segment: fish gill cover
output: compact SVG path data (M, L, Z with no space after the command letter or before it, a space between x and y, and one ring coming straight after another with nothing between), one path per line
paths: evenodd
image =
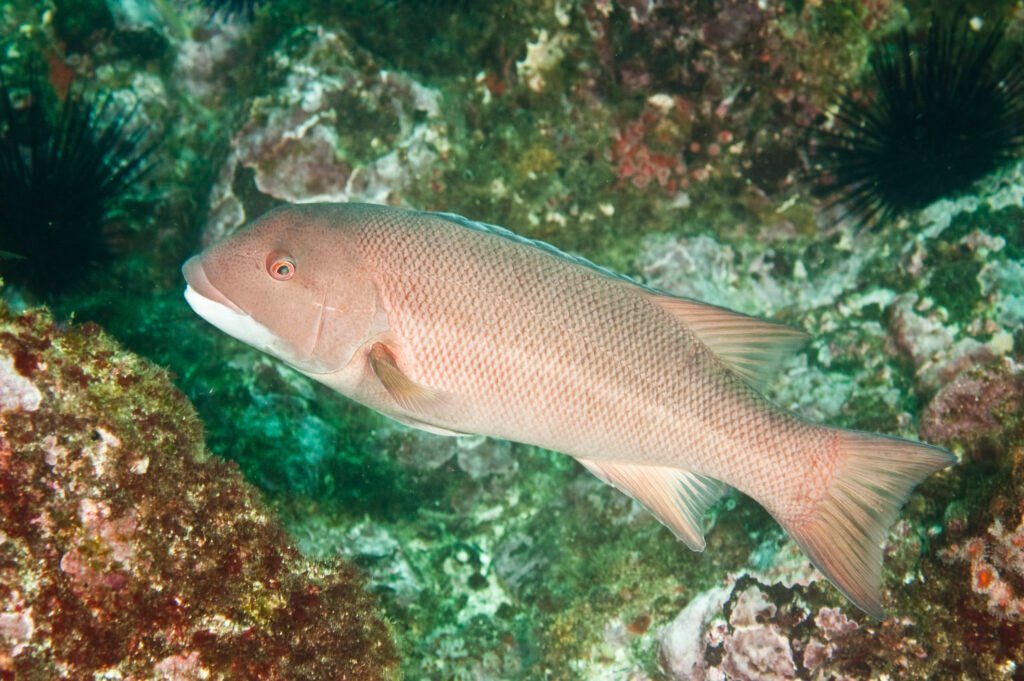
M54 304L58 316L97 320L129 348L170 368L200 414L212 453L234 461L261 489L303 553L355 562L391 623L408 678L874 678L1013 678L1024 652L1018 607L1024 588L1019 546L1024 481L1021 370L1024 316L1024 171L1010 161L961 194L900 215L902 228L860 234L818 214L823 204L808 181L807 132L844 88L862 82L873 46L904 29L926 37L932 3L643 2L475 3L469 9L416 11L396 2L388 13L361 11L357 3L267 1L248 22L224 21L199 5L165 14L166 3L60 1L51 6L17 0L1 16L0 45L17 71L32 54L56 65L46 78L59 83L69 71L99 89L138 93L141 114L164 133L151 176L163 199L131 214L132 248L103 268L94 285ZM827 587L758 506L729 496L709 513L705 553L693 555L632 502L562 457L504 442L460 442L408 431L360 410L241 345L209 332L180 301L179 265L187 255L277 203L315 196L456 212L515 229L670 291L803 327L815 338L768 390L774 401L813 420L924 439L956 450L962 464L918 488L885 542L884 601L891 616L880 625L864 618ZM0 673L8 673L45 629L23 617L33 601L0 598ZM1019 45L1022 19L1013 2L982 2L969 7L987 28L1004 20L1006 44ZM26 574L0 572L4 595ZM3 296L18 302L17 285L6 284ZM3 385L25 386L8 371Z

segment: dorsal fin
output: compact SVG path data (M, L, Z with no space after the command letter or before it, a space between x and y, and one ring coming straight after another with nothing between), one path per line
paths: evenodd
M579 256L567 253L549 244L524 237L502 227L475 221L451 213L424 213L430 216L447 221L472 230L497 236L569 261L587 268L601 275L636 287L657 304L681 320L729 368L742 377L757 390L762 390L774 376L783 358L807 341L807 334L780 323L765 320L694 300L674 296L640 283Z
M688 299L662 294L650 293L650 299L684 323L726 366L748 381L755 389L762 390L775 375L782 360L807 341L808 334L783 324L750 316L724 308Z
M566 252L549 243L520 235L504 227L472 220L456 214L448 213L429 212L423 214L444 220L475 231L493 235L521 245L533 248L552 256L569 261L587 268L601 275L650 291L655 291L639 283L627 276L597 264L581 256Z
M577 458L594 475L640 502L693 551L703 551L705 544L703 533L703 518L707 510L728 488L724 483L681 469L662 466L642 466Z

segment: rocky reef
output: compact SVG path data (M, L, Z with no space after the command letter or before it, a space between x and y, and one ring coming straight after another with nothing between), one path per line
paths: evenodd
M232 17L160 1L16 0L0 18L4 73L14 93L27 64L37 64L56 91L72 80L89 92L110 91L163 139L146 182L118 200L118 255L53 304L57 318L89 319L101 325L56 325L42 312L3 316L0 408L3 421L0 574L0 675L47 679L60 669L126 678L337 678L348 660L369 675L432 679L1005 679L1022 674L1024 575L1024 164L1011 161L971 189L868 231L836 221L817 196L811 131L833 115L836 94L859 82L873 44L901 29L920 31L941 3L891 0L786 3L760 0L533 0L517 3L265 0ZM752 501L732 494L710 509L705 552L692 554L637 505L562 456L506 442L446 439L407 430L353 404L206 326L181 301L179 265L187 255L282 201L360 200L455 212L538 238L671 292L789 323L812 337L767 390L770 399L810 420L925 440L954 450L960 462L919 487L888 536L883 581L884 621L865 618L818 575L772 519ZM970 3L976 22L1004 20L1008 40L1022 42L1024 15L1012 0ZM197 410L203 427L160 369L114 347L106 334L174 374L174 382ZM400 660L361 586L363 581L394 626ZM15 305L24 297L8 285L3 295Z
M354 567L337 561L313 562L295 551L256 491L242 479L236 466L210 456L203 443L203 429L187 399L172 386L168 373L126 352L94 324L60 328L42 309L17 315L0 308L0 679L106 678L111 679L285 679L392 678L396 654L390 635Z

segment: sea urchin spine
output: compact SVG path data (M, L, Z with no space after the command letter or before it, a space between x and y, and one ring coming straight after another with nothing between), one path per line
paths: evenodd
M151 168L150 157L157 143L143 144L150 131L145 125L129 131L136 110L118 110L109 94L92 104L79 92L72 92L57 109L47 106L38 74L30 74L25 102L20 106L0 79L0 271L6 281L21 284L42 295L49 295L77 281L91 265L109 255L103 229L115 199Z
M875 225L894 216L925 207L937 199L962 192L975 182L1024 150L1024 56L1019 49L1010 49L1004 41L1005 27L1001 22L988 29L977 30L960 14L955 20L933 22L923 43L914 41L906 31L876 47L871 59L871 77L862 99L848 94L839 99L834 128L822 132L818 146L823 155L820 169L828 176L824 189L831 205L839 205L841 218L851 216L863 224Z

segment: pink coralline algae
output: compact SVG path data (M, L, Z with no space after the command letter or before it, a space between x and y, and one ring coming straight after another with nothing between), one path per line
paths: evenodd
M741 575L728 585L717 587L696 596L682 612L658 634L661 662L670 679L681 681L785 681L791 679L834 679L838 681L880 677L880 673L909 675L899 678L931 678L928 673L920 674L918 668L929 663L928 653L914 637L918 625L910 618L890 618L877 624L824 601L822 592L813 586L786 588L782 583L770 584L749 575Z
M794 678L796 673L790 641L771 620L775 617L777 609L756 586L751 586L742 592L734 606L729 620L732 630L722 634L723 659L720 670L728 677L748 681L770 681Z
M12 357L0 357L0 412L17 409L30 412L38 409L41 398L40 394L33 384L22 376L16 369Z
M440 94L401 73L364 65L371 57L359 53L345 34L311 27L296 34L286 48L274 55L274 66L282 82L281 88L256 97L249 106L248 117L234 138L232 150L212 194L212 214L206 235L214 240L246 219L246 200L258 191L257 210L265 208L269 199L292 202L313 201L364 201L378 203L401 203L403 192L413 182L429 181L441 156L448 152L447 131L441 117Z
M937 393L924 411L921 421L921 435L926 441L943 443L959 442L965 445L971 445L986 437L999 436L1024 410L1024 369L1008 357L970 368L960 373Z
M0 681L92 678L177 681L208 679L322 680L391 678L396 656L385 624L378 618L354 568L343 563L317 564L300 557L234 466L210 457L203 445L202 428L187 400L173 388L164 372L121 350L93 324L59 330L43 311L13 316L0 306Z
M628 33L615 20L611 2L584 2L582 8L600 67L624 90L649 96L642 113L616 126L609 154L621 180L639 188L660 188L670 194L695 183L733 187L732 192L756 209L762 208L766 198L783 195L793 188L800 170L799 147L804 136L801 126L809 125L820 110L812 100L825 72L837 66L828 58L806 63L813 50L802 26L788 30L780 19L782 12L778 4L733 0L706 4L674 1L616 3L629 17Z
M952 379L961 370L996 356L996 352L988 345L970 337L962 337L956 340L958 334L952 325L946 325L939 310L933 307L929 308L914 294L901 295L894 303L891 312L891 338L896 347L913 361L917 381L923 389L934 389Z
M813 671L832 658L836 651L838 645L846 635L857 630L859 626L855 621L851 620L838 608L822 607L814 619L822 638L812 637L804 647L803 664L808 670Z
M660 635L663 662L675 679L699 681L779 681L798 678L797 660L794 656L794 646L803 647L799 637L795 638L786 626L806 618L806 609L791 603L781 609L755 581L746 579L729 587L719 587L697 597Z

